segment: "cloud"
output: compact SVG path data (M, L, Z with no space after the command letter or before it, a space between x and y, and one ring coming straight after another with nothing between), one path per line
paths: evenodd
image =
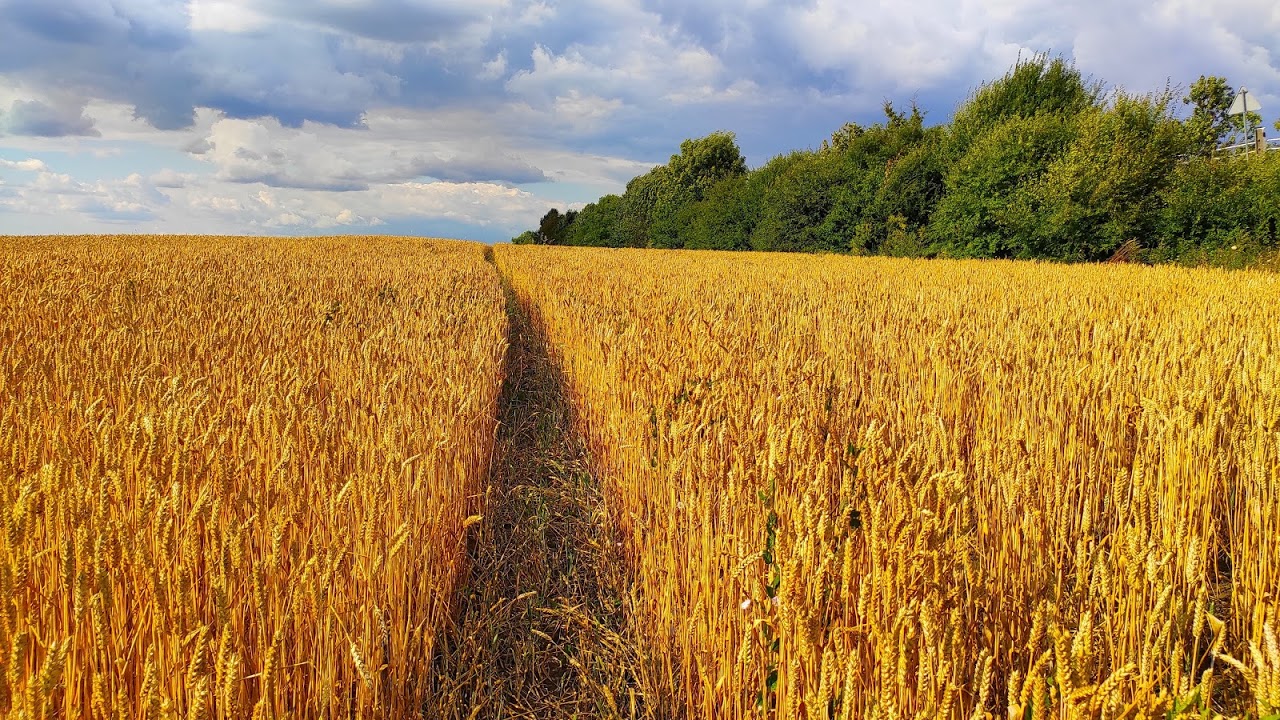
M386 0L379 2L367 2L344 0L314 0L304 3L287 0L262 0L248 4L258 12L283 21L311 25L331 31L337 31L365 38L401 43L433 42L463 34L475 27L485 28L492 17L508 4L499 0L436 0L432 1Z
M367 188L367 181L354 164L336 155L324 151L314 134L305 131L289 133L277 122L224 119L214 124L208 137L203 141L208 147L199 156L217 167L217 179L240 183L261 183L275 186L331 190L358 190Z
M40 215L55 216L77 215L105 224L134 224L155 220L159 209L167 205L169 199L138 174L133 174L113 182L81 182L66 174L53 172L41 162L28 160L13 165L26 165L20 169L37 172L35 179L25 183L10 185L6 194L0 196L0 211L24 215Z
M191 29L183 4L161 0L74 0L49 4L42 0L8 0L0 9L0 72L33 86L62 88L66 93L131 104L138 115L160 130L189 127L198 107L214 108L234 117L274 116L284 124L298 126L306 119L349 126L358 125L364 108L376 99L394 97L400 87L386 59L343 40L342 36L318 27L293 27L277 21L265 25L254 32ZM200 15L204 28L221 11L205 6ZM221 17L229 22L234 16L234 3L223 3Z
M572 89L565 95L555 97L553 106L555 114L560 120L581 131L588 131L599 127L623 106L623 101L615 98L605 98L593 95L584 95L578 89Z
M183 207L195 217L211 219L254 231L277 229L307 230L327 230L339 227L379 227L388 223L409 220L444 220L471 226L497 228L501 234L511 233L533 221L545 210L544 202L530 193L514 188L487 183L407 182L378 186L365 191L343 192L311 192L294 188L267 188L239 185L218 185L190 186L175 192L173 203Z
M27 159L19 161L13 161L0 158L0 168L5 168L29 172L47 172L48 168L43 161L36 159Z
M189 0L188 11L190 18L189 29L196 32L221 32L242 33L260 28L267 20L252 8L251 4L235 0Z
M549 177L541 170L515 156L501 153L482 151L478 153L470 153L436 161L424 160L417 170L416 176L426 176L450 182L463 183L486 182L516 185L550 181Z
M311 124L291 129L271 120L220 119L211 126L208 136L188 146L193 155L215 167L217 179L239 183L259 183L275 187L339 191L366 190L375 185L431 178L455 182L486 182L520 184L548 181L547 175L505 145L501 132L496 128L487 128L470 114L452 119L468 126L447 129L458 140L442 139L439 132L450 120L420 114L412 117L383 115L375 111L369 115L365 129L344 129Z
M669 117L668 106L701 105L702 109L678 109L673 119L734 118L734 110L772 105L776 121L791 124L785 104L817 105L824 122L835 103L848 115L874 111L884 96L937 98L943 114L973 86L1004 70L1020 52L1052 49L1075 55L1088 72L1133 86L1160 86L1168 76L1185 83L1201 72L1219 71L1258 87L1264 100L1277 95L1279 13L1265 0L1223 0L1210 6L1185 0L1060 3L1049 0L928 0L901 6L851 5L843 0L705 0L695 4L671 0L547 1L537 0L148 0L6 0L0 6L0 72L40 88L58 86L77 96L126 103L158 129L188 127L198 108L207 107L238 119L272 118L292 128L309 121L358 128L370 107L498 107L516 98L548 113L575 96L621 102L606 120L637 124ZM47 129L88 132L79 115ZM598 131L604 123L564 124L565 132Z
M592 88L591 94L636 99L661 97L674 88L698 85L729 83L727 70L716 57L703 48L688 44L679 39L656 33L642 33L620 44L574 44L561 53L539 44L531 52L532 67L517 72L507 83L507 89L522 97L537 99L556 98L567 92L587 93L585 88Z
M188 174L180 173L170 169L166 169L159 172L152 174L148 179L151 184L157 188L168 188L173 189L186 187L187 183L195 179L194 175Z
M507 68L507 57L505 51L500 53L491 60L483 64L479 76L482 80L495 80L501 78L506 74Z
M61 103L55 106L38 100L15 100L3 118L3 127L10 134L43 137L86 136L97 137L101 134L94 128L94 121L85 115L85 102Z
M88 0L68 0L61 3L25 2L7 2L4 9L8 18L19 28L36 35L69 44L84 44L92 42L96 36L106 33L114 34L129 31L129 22L120 16L110 4Z
M19 217L24 223L23 232L83 230L118 231L123 225L150 231L186 231L256 233L335 231L343 228L371 230L395 221L402 228L406 222L441 223L481 229L486 238L510 237L545 211L545 200L519 188L488 182L419 181L386 183L360 190L334 191L233 182L167 169L145 177L137 173L91 182L80 181L68 173L57 172L39 160L0 160L0 169L17 169L35 176L0 184L0 214L7 214L6 226Z
M1280 109L1280 11L1273 3L1257 0L1224 0L1210 4L1170 0L1152 5L1125 0L1111 12L1112 22L1077 25L1068 34L1069 50L1081 66L1109 81L1139 92L1157 88L1170 78L1176 83L1188 84L1201 74L1224 75L1234 82L1263 92L1264 106L1273 111Z

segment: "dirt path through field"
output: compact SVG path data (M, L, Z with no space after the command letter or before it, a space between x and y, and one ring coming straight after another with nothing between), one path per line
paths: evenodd
M500 405L500 428L486 512L473 542L471 579L463 585L461 625L439 653L433 707L425 708L428 718L601 718L632 717L639 700L632 695L632 654L622 634L623 615L615 588L620 587L617 545L606 521L597 486L589 471L583 447L573 435L557 369L548 358L541 341L509 295L508 305L511 323L507 376Z

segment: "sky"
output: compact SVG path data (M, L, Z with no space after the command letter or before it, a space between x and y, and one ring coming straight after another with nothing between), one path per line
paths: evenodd
M1270 0L732 0L0 0L0 233L400 234L501 241L533 226L548 207L575 208L624 187L627 180L668 159L683 139L723 129L735 132L751 167L792 149L814 147L846 121L875 122L884 100L921 105L929 122L944 122L975 86L1001 75L1019 58L1046 51L1070 57L1092 78L1138 93L1188 85L1202 74L1218 74L1249 88L1269 128L1280 114L1280 4Z

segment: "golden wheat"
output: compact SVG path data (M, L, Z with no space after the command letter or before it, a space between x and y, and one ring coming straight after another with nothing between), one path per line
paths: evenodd
M496 261L562 365L636 581L629 611L648 662L640 682L650 716L712 718L1143 717L1172 712L1266 713L1277 701L1275 634L1280 585L1280 279L1273 275L1195 270L764 255L499 247Z
M396 717L417 712L426 693L435 635L448 620L464 553L464 522L477 511L490 459L506 338L504 302L496 274L478 245L440 241L353 238L289 240L193 237L4 238L0 264L0 646L0 714L9 717L159 718Z
M634 581L626 606L642 661L625 697L601 688L603 715L708 718L1126 718L1185 713L1266 716L1280 711L1280 357L1280 281L1273 275L1195 270L501 247L495 260L562 368ZM437 240L5 237L0 271L0 712L11 717L398 717L417 714L430 694L436 635L450 622L467 529L479 523L507 331L499 279L479 246Z

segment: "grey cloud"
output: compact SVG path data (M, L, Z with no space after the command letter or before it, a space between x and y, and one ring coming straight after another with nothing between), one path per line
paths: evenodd
M3 0L0 9L17 26L33 34L64 44L96 44L106 37L125 37L134 45L158 49L174 49L186 34L187 15L186 3L167 0L61 0L55 2L38 2L30 0Z
M20 0L10 0L1 6L10 20L19 28L41 37L60 43L87 44L105 35L114 35L128 31L129 23L117 14L111 4L92 0L66 0L57 3L43 2L27 2Z
M286 171L268 172L255 172L238 170L220 175L220 179L239 184L262 184L270 187L333 192L351 192L368 190L370 186L367 181L354 178L338 178L310 177Z
M204 152L194 156L214 166L218 179L238 183L260 183L275 187L335 191L360 191L376 185L394 184L430 178L452 182L486 182L514 185L549 181L547 174L524 158L503 137L504 128L474 114L459 116L401 113L394 116L375 114L368 129L348 129L311 125L297 130L269 120L222 119L214 123L199 148Z
M198 138L188 143L182 147L183 151L192 155L202 155L210 151L213 148L207 138Z
M175 2L148 3L137 0L69 0L65 2L44 2L37 0L0 0L0 73L34 89L55 88L62 93L135 104L139 113L160 128L189 125L193 106L191 102L192 75L180 50L186 30L173 15Z
M17 100L12 105L9 111L1 121L9 133L14 135L44 137L85 136L97 137L101 134L95 129L93 120L84 114L85 108L83 103L61 104L56 107L41 101L33 100L29 101Z
M496 182L516 185L550 181L545 172L515 157L504 155L453 158L445 161L425 162L418 167L418 175L431 177L448 182Z
M151 221L156 219L157 215L151 208L136 204L120 205L94 200L80 204L78 210L83 213L102 222L114 224L132 224Z
M848 115L875 115L879 99L920 93L958 100L973 86L1006 68L1019 49L1053 49L1077 54L1090 72L1134 84L1173 75L1175 82L1188 82L1198 66L1228 65L1234 79L1274 92L1277 85L1276 19L1262 0L1224 0L1205 18L1185 4L1120 2L1119 8L1094 0L1068 6L1043 0L989 4L968 0L917 3L898 8L869 6L850 11L845 0L784 0L745 4L729 1L623 0L607 3L565 0L542 12L535 0L382 0L377 2L261 0L238 3L263 21L247 32L186 29L186 3L167 0L0 0L0 72L28 79L35 86L58 84L137 105L137 113L159 128L188 127L194 106L213 107L235 118L273 117L294 128L309 120L356 128L370 107L497 106L508 92L545 106L569 91L620 99L657 125L670 116L665 99L717 92L747 80L775 102L767 115L780 123L791 123L796 99L806 111L816 103L843 102ZM741 100L720 98L693 115L734 118L745 105ZM719 73L698 73L676 60L699 51L722 66ZM559 61L582 59L577 65L537 68L533 56L537 46ZM496 57L506 58L505 88L484 65ZM563 128L557 138L576 143L579 139Z
M387 59L370 52L340 47L341 33L280 23L253 33L187 32L184 3L135 0L77 0L49 2L42 0L0 0L0 74L35 88L59 88L63 91L136 106L136 113L158 129L177 129L191 126L195 107L211 107L234 117L272 116L293 127L310 120L356 127L369 105L396 97L400 85ZM175 6L183 13L180 23L168 18Z
M235 151L237 158L257 164L228 168L219 175L224 180L244 184L261 183L272 187L337 192L367 191L371 186L404 182L428 177L447 182L488 182L515 185L549 181L547 175L541 170L512 157L455 158L446 160L430 159L419 159L409 164L387 170L351 170L327 176L322 174L309 173L292 165L286 156L278 153L265 157L242 148ZM273 169L257 169L263 163L268 165Z
M286 21L314 23L332 31L373 39L401 43L433 42L451 37L466 27L485 23L504 3L481 0L431 0L425 1L391 0L375 3L356 3L321 0L310 2L296 2L292 0L267 0L258 4L257 9L267 15Z

